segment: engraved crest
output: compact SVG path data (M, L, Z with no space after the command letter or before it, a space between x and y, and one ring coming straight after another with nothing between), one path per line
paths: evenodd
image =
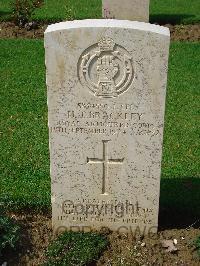
M83 52L79 60L78 67L78 72L79 80L83 86L87 86L92 93L97 97L106 98L112 98L117 97L121 94L128 90L133 80L134 76L134 72L133 67L132 58L128 52L121 46L116 44L111 38L102 38L98 43L91 46Z

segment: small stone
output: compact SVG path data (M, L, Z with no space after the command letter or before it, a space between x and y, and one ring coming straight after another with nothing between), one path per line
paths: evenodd
M141 245L141 247L145 247L146 245L147 244L143 242Z
M162 240L161 243L162 247L165 248L166 248L166 252L168 252L172 253L177 251L177 249L174 244L174 241L170 240Z
M173 241L176 246L178 242L177 239L174 239Z

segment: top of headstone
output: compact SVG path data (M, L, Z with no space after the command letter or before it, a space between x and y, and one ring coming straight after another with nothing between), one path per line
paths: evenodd
M50 25L48 27L45 32L45 34L47 33L56 31L73 29L80 28L103 28L130 28L143 31L148 31L159 34L170 36L169 28L165 27L156 25L148 23L142 22L125 20L107 19L88 19L86 20L78 20L62 22Z

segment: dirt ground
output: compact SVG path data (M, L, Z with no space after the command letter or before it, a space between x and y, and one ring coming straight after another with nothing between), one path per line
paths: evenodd
M121 265L132 266L138 265L145 266L149 265L154 266L172 266L176 265L181 266L195 266L200 265L200 259L196 252L193 242L200 233L200 229L190 227L187 229L179 229L161 230L158 234L151 237L139 238L135 239L133 236L119 235L116 233L109 233L108 236L110 244L107 249L100 258L94 265L99 266L117 266ZM18 248L14 253L7 250L0 262L0 266L4 262L8 262L7 266L25 266L23 265L34 266L41 265L45 260L45 251L48 245L53 238L51 227L51 219L50 215L34 214L9 214L21 228L21 239ZM161 242L163 240L173 240L177 239L177 251L172 253L166 251L166 249L162 247Z
M3 22L1 23L0 24L0 38L28 38L32 39L39 38L43 38L44 32L47 27L47 25L37 25L38 28L29 30L26 28L21 28L17 26L13 25L15 24L11 22ZM200 24L192 25L174 25L166 24L168 25L163 25L169 28L171 33L171 40L174 41L200 41Z
M7 262L7 266L14 266L18 265L25 266L25 265L29 266L33 266L40 265L44 261L45 255L45 251L48 245L53 238L51 227L51 217L47 215L37 214L13 214L8 215L13 218L16 223L20 226L20 238L19 245L16 251L13 254L13 251L7 250L2 259L0 257L0 263Z

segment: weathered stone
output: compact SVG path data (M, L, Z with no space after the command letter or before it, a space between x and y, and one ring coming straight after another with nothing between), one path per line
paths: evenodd
M149 22L149 0L125 0L121 1L117 0L102 0L102 14L104 18L124 19L128 20L144 22Z
M168 62L169 39L169 29L162 27L138 22L111 20L86 20L60 23L48 27L45 33L46 63L47 73L48 101L52 190L53 226L55 232L63 230L98 230L104 227L121 232L130 232L135 233L136 229L147 235L149 230L157 231L158 219L161 161Z

